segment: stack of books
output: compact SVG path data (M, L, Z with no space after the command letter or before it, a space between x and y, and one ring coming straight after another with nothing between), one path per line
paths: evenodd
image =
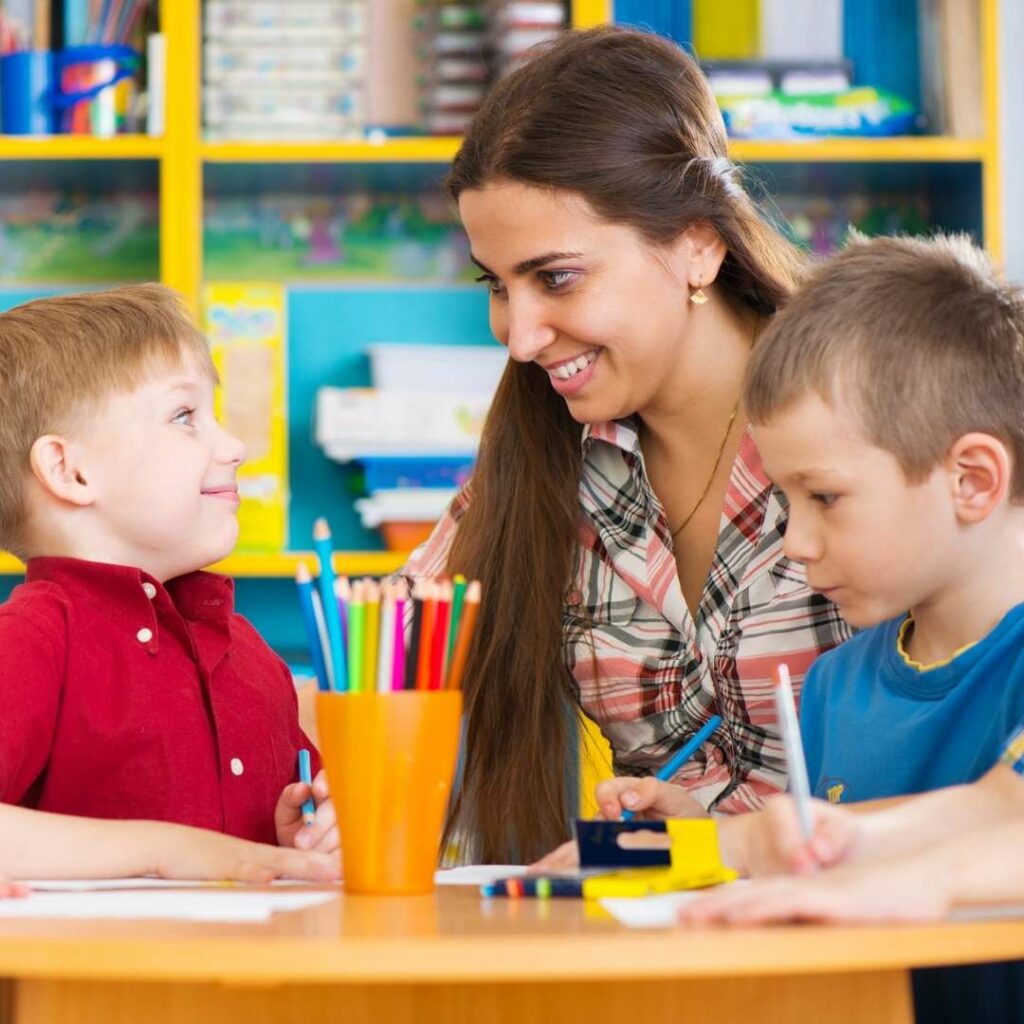
M287 5L267 0L207 0L204 13L204 121L207 137L215 139L318 139L360 136L366 124L365 75L368 62L369 0L291 0Z

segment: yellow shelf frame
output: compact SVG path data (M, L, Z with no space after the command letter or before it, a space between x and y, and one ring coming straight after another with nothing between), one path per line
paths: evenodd
M0 160L158 160L160 169L160 279L182 292L198 312L202 275L203 168L207 164L240 163L448 163L456 153L460 140L451 137L390 138L378 143L364 140L301 143L203 142L200 116L201 0L166 0L161 5L162 29L167 39L167 79L169 84L165 137L128 136L106 139L87 137L0 137ZM925 136L881 139L824 139L796 142L734 141L729 152L738 162L835 162L978 163L981 171L982 225L986 244L999 258L1002 253L998 127L997 0L980 0L985 137L976 139ZM217 568L238 576L291 576L303 553L287 552L274 555L234 555ZM401 565L402 554L350 552L339 555L340 570L350 575L389 573ZM612 0L572 0L572 27L589 28L612 20ZM0 552L0 575L23 571L17 560Z
M151 160L160 159L164 152L164 140L143 135L127 135L110 138L101 138L90 136L10 136L0 135L0 161L17 160Z
M300 562L304 562L313 570L317 566L314 552L292 551L278 553L256 554L239 553L211 566L210 570L234 577L261 578L293 578ZM409 552L336 552L333 561L335 571L339 574L354 577L388 575L400 569L407 559ZM24 571L24 564L14 556L6 553L0 553L0 575L21 575Z

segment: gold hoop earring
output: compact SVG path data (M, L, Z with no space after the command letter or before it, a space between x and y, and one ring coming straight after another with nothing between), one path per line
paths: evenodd
M698 288L690 294L689 301L699 306L705 304L708 300L708 298L702 287L698 286Z

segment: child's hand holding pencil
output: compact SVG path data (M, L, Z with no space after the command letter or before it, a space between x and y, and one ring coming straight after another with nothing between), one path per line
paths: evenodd
M334 805L329 795L326 773L322 769L313 780L311 784L301 781L286 786L282 792L275 810L275 822L278 845L335 854L340 845ZM307 825L306 820L312 810L312 822ZM308 806L311 800L315 806L315 811Z

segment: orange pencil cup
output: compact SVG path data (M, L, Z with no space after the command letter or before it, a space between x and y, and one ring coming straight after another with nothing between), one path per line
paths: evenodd
M406 691L387 693L317 693L317 716L321 751L337 812L341 839L344 885L348 892L372 894L413 894L431 892L458 751L463 696L459 691Z

